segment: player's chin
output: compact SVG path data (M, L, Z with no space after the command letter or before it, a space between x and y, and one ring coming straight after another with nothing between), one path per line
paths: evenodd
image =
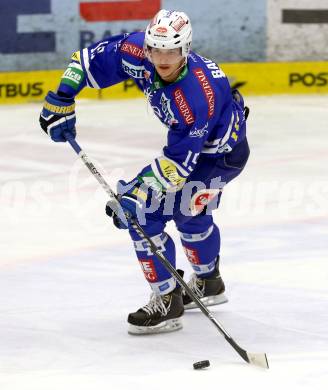
M170 66L166 66L162 65L157 67L157 71L161 77L165 77L170 75L172 72L174 67Z

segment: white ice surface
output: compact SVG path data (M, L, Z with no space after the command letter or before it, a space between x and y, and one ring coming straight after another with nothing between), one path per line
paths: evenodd
M126 318L128 314L147 302L149 290L133 252L127 233L115 230L104 213L106 195L67 144L53 144L38 128L40 105L0 106L0 185L0 390L88 390L149 388L158 389L233 389L237 388L268 389L328 389L328 207L328 96L248 98L251 109L248 128L251 157L243 174L225 189L220 210L214 214L222 235L222 274L227 286L228 303L213 309L217 318L240 345L251 352L267 352L271 370L257 369L245 364L202 313L195 311L185 313L183 330L171 334L135 337L127 334ZM165 130L147 109L144 100L106 102L82 101L78 103L78 141L113 187L119 177L129 179L159 153L165 141ZM177 242L178 266L184 268L188 276L192 272L182 252L174 226L167 227ZM211 367L203 371L193 371L192 362L204 359L211 360Z

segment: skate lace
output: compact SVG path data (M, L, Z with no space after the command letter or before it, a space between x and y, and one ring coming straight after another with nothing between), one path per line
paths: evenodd
M190 289L199 297L203 297L204 293L204 284L203 280L199 279L195 273L193 273L189 282L187 283Z
M166 316L168 312L169 307L166 307L165 302L165 298L160 295L151 294L150 300L149 303L142 308L148 315L155 314L153 313L159 312L164 316Z

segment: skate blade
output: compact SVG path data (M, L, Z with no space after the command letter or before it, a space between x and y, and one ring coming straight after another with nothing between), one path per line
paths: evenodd
M175 331L181 329L183 326L182 319L180 318L174 318L176 319L171 319L154 326L139 326L131 324L129 324L128 331L129 334L136 335L141 335L152 334L165 333Z
M205 306L211 306L221 304L228 302L228 300L224 293L218 295L206 297L200 299ZM184 305L184 309L187 310L197 308L199 307L193 301L186 305Z

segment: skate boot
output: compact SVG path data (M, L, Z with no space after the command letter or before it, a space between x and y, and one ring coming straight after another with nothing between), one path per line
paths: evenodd
M181 318L184 312L181 287L177 287L170 293L163 295L158 295L152 294L149 303L135 312L129 314L128 319L129 326L128 333L136 335L143 334L154 334L174 331L182 328L182 322Z
M219 268L219 256L216 263L215 269L211 275L207 277L202 278L193 273L191 279L188 283L189 287L206 306L210 306L224 303L228 301L224 293L225 289L224 283L220 275ZM197 306L185 291L183 291L183 302L185 310L197 308Z

